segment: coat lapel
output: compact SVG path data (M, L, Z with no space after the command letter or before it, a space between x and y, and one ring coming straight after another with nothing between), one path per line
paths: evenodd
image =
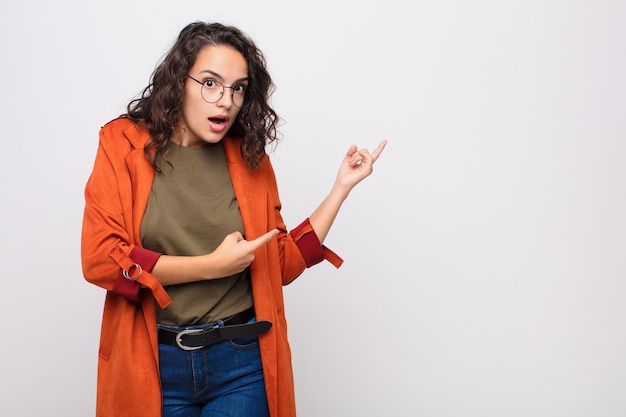
M225 138L222 142L228 167L243 223L247 241L256 238L268 231L268 205L267 186L264 181L263 168L255 170L250 170L243 159L240 152L241 140L230 138Z
M154 177L154 169L144 155L144 147L149 138L149 133L145 130L139 130L133 123L123 132L133 148L126 158L126 162L129 169L132 185L133 217L134 221L133 228L133 237L135 244L140 245L140 227L150 194Z

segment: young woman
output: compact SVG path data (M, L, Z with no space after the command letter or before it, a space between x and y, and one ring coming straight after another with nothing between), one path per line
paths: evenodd
M282 289L308 268L326 259L338 267L342 260L322 244L342 204L353 187L368 175L387 142L383 141L372 153L352 145L343 159L335 182L327 197L309 217L289 231L280 215L281 204L266 145L277 139L277 115L268 103L273 87L263 56L252 40L235 27L197 22L185 27L140 97L129 104L127 113L103 126L93 171L86 186L82 246L83 273L88 281L107 290L104 308L98 366L97 415L121 417L190 416L295 416L295 406L290 351L287 336Z

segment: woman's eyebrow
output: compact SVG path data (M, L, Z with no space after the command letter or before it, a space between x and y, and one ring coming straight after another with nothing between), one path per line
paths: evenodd
M220 81L224 81L224 78L219 74L211 70L207 69L200 71L201 75L203 73L208 73L214 76L220 80ZM245 76L247 77L243 77L236 80L235 81L234 83L240 83L238 82L248 81L249 77Z

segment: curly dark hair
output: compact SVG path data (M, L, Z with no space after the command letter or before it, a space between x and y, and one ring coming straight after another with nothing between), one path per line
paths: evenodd
M241 153L248 166L253 169L259 166L266 152L266 145L278 139L277 132L278 116L269 104L269 99L275 87L266 68L265 57L252 40L238 28L217 23L194 22L186 26L180 33L177 40L153 73L149 84L143 91L140 97L133 100L128 104L126 117L148 129L151 137L144 149L146 156L155 169L159 171L157 159L164 155L171 137L181 117L185 82L188 72L193 65L200 50L207 45L225 45L233 48L241 53L247 61L249 84L244 103L228 135L242 138Z

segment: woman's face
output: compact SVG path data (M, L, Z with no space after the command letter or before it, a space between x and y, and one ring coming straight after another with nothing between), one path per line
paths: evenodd
M182 114L176 131L172 139L183 146L200 147L220 142L232 126L240 110L241 102L248 84L248 68L246 60L242 54L229 46L221 45L215 46L209 45L200 50L185 82L185 89L182 106ZM222 86L226 87L221 95Z

